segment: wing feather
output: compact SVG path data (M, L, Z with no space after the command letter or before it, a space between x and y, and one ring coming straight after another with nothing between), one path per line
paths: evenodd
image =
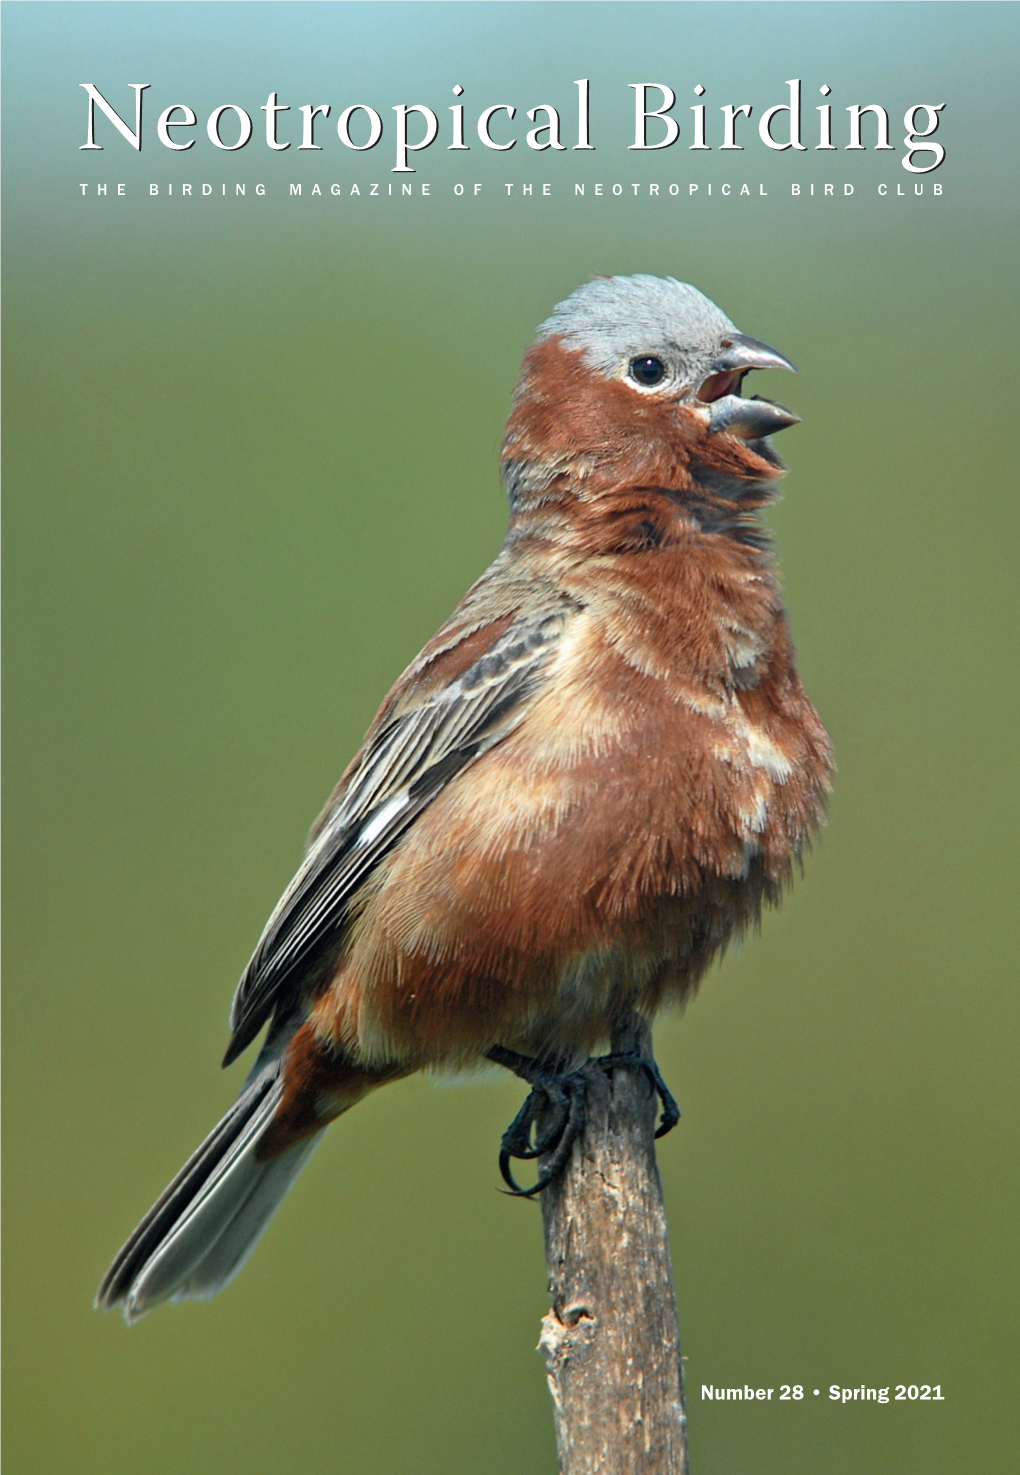
M418 698L397 686L393 710L370 735L360 760L333 809L321 825L303 863L268 922L236 991L231 1013L232 1038L223 1064L228 1064L249 1045L270 1015L290 1003L341 939L354 896L378 864L446 784L517 726L558 644L572 606L561 602L518 618L467 670L440 688Z

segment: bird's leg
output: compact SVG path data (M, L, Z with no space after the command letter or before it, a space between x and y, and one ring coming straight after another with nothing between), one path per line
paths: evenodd
M559 1069L555 1063L545 1063L500 1046L495 1046L487 1052L487 1058L512 1071L532 1087L523 1105L502 1137L499 1161L501 1174L512 1195L529 1198L535 1197L562 1172L577 1137L585 1125L585 1083L580 1071ZM547 1160L535 1184L526 1189L516 1183L510 1167L511 1159L530 1160L547 1154ZM547 1110L551 1118L543 1131L539 1129L538 1122Z
M639 1050L614 1052L594 1059L593 1063L608 1073L617 1067L624 1066L636 1067L643 1070L663 1106L659 1124L654 1134L656 1139L661 1138L676 1126L681 1116L679 1106L666 1084L654 1058L643 1055Z

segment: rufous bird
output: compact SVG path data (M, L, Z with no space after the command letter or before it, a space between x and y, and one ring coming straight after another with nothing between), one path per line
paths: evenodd
M312 830L304 861L268 922L234 996L227 1065L269 1028L239 1098L131 1235L101 1284L97 1302L135 1319L162 1301L211 1296L235 1276L327 1125L378 1086L424 1068L460 1070L494 1060L531 1082L533 1092L503 1140L503 1175L515 1190L509 1159L546 1154L534 1194L563 1166L584 1114L577 1069L630 1010L648 1018L689 998L711 962L779 896L821 818L833 767L829 739L800 682L762 510L774 500L783 467L767 437L798 419L777 403L739 394L749 370L794 367L766 343L739 333L726 315L690 284L642 275L591 279L555 308L524 360L501 455L511 517L503 550L393 687ZM662 1131L678 1114L653 1061L643 1062L663 1101Z

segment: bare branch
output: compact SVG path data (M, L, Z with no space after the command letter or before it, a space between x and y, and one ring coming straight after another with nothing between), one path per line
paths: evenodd
M563 1175L541 1194L552 1308L543 1320L540 1343L553 1399L559 1457L564 1475L688 1475L686 1424L678 1321L662 1192L655 1158L654 1135L657 1102L646 1075L639 1067L614 1067L611 1073L588 1063L587 1124ZM646 1022L631 1014L613 1035L612 1053L636 1051L651 1060L651 1033Z

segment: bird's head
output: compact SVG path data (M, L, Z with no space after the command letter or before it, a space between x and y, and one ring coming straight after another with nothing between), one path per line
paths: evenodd
M615 476L647 478L659 466L659 479L668 478L670 462L686 467L695 446L698 460L750 460L777 463L764 438L798 422L799 417L771 400L740 394L745 377L753 369L780 368L796 372L793 363L769 345L739 332L729 318L697 289L676 279L638 276L593 278L555 307L525 359L507 432L505 463L537 491L539 482L568 471L581 479L600 470Z

